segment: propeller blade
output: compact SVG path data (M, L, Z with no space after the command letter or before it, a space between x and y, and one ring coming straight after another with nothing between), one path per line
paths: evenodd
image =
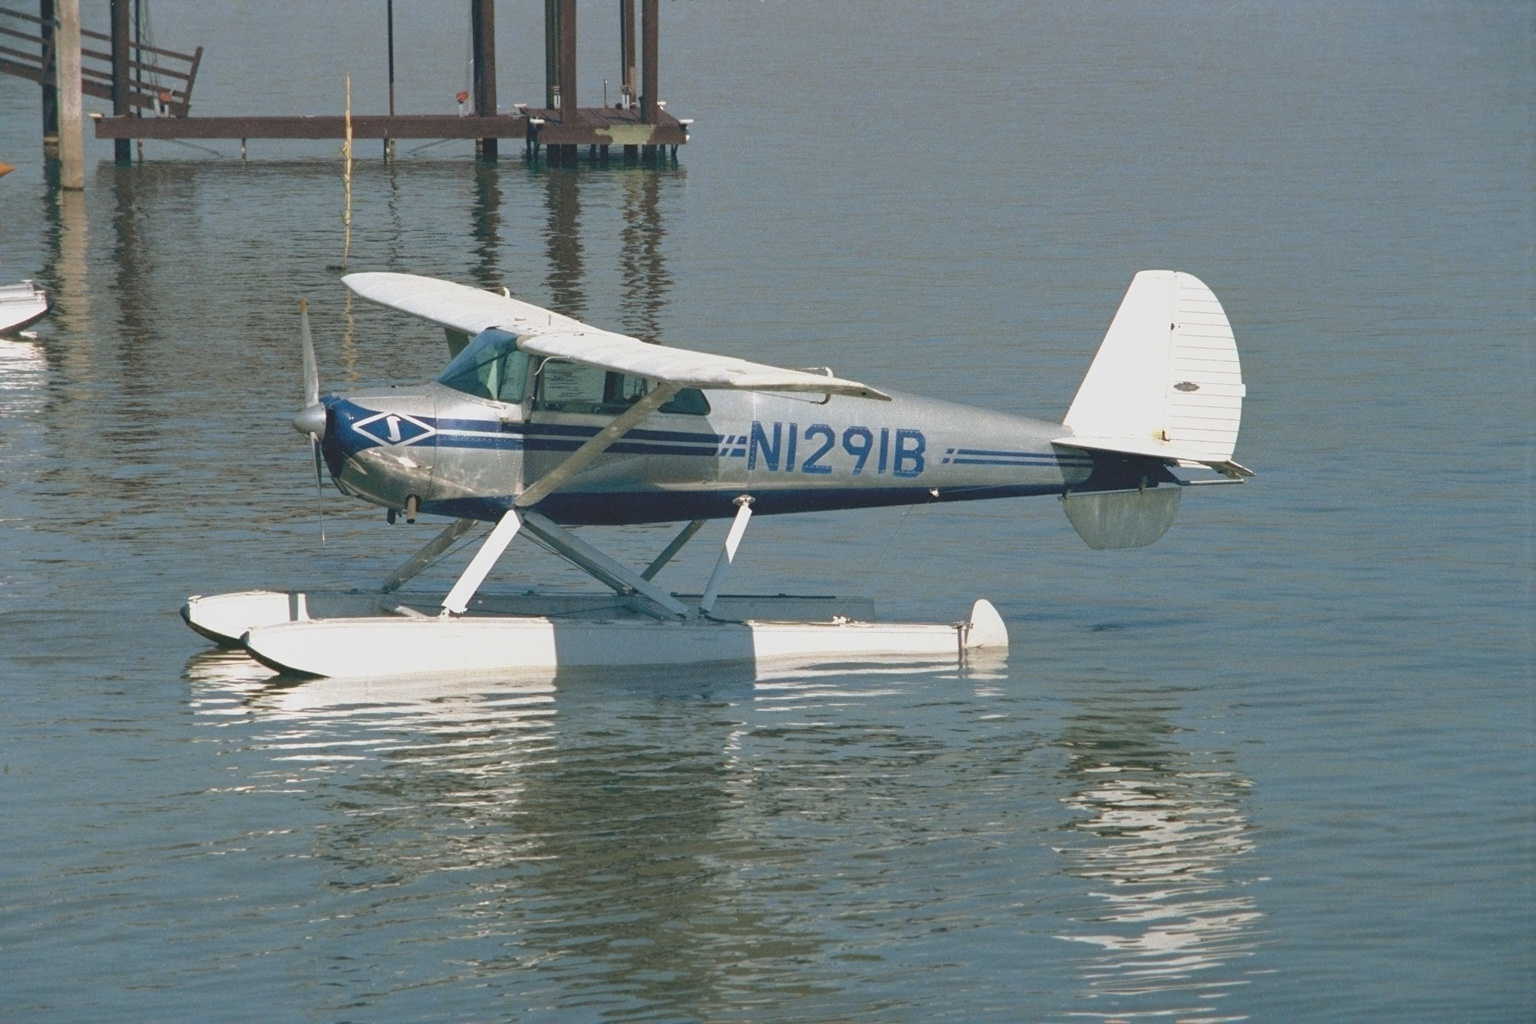
M300 303L301 327L305 397L305 407L316 405L319 400L319 383L317 365L307 309L307 299L301 298Z
M326 541L323 505L323 462L319 432L312 427L310 412L320 413L319 422L324 423L324 410L319 404L319 384L317 364L308 313L307 299L300 297L300 321L305 398L305 409L295 419L295 425L309 436L314 461L317 496L317 508L319 512L322 548Z

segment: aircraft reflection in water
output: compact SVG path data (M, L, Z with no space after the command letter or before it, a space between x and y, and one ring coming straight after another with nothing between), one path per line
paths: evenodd
M1178 730L1165 715L1174 708L1156 695L1123 693L1083 702L1086 710L1073 718L1059 744L1072 751L1068 775L1078 787L1066 804L1085 815L1068 826L1076 836L1058 849L1069 861L1069 873L1095 883L1094 895L1104 903L1101 912L1078 917L1078 927L1057 937L1098 947L1103 951L1089 960L1084 973L1091 994L1112 1004L1101 1011L1107 1019L1133 1015L1136 998L1182 991L1205 1002L1246 981L1230 967L1251 955L1258 942L1253 930L1263 916L1254 898L1242 888L1249 880L1232 875L1254 846L1241 804L1250 783L1224 767L1221 755L1199 755L1175 748ZM1187 1007L1190 1013L1213 1014L1213 1006Z
M350 918L315 939L344 945L346 958L397 956L402 983L431 979L446 963L398 942L398 930L420 920L425 941L465 944L452 952L454 976L510 979L536 965L546 982L633 1007L661 1007L706 1018L728 1013L745 989L789 999L819 997L827 979L807 980L805 966L838 940L818 931L815 915L793 921L767 911L777 899L801 899L812 854L803 844L763 845L762 771L740 752L752 712L790 712L796 722L842 716L850 702L892 696L897 676L930 670L916 667L790 673L761 680L672 672L615 679L567 673L470 683L285 681L231 650L194 655L187 666L195 714L245 767L235 789L320 797L323 818L299 840L323 868L325 888L348 893ZM375 929L373 914L387 905L390 929Z
M43 389L47 373L47 364L43 348L29 341L21 341L0 338L0 415L20 415L39 411L44 405Z

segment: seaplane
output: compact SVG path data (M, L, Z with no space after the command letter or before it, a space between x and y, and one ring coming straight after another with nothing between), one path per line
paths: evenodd
M190 597L180 611L191 629L283 673L312 677L457 676L574 668L909 659L946 660L1008 650L1007 626L985 598L959 623L878 622L863 604L828 598L731 596L721 591L752 516L1054 495L1081 539L1094 549L1145 547L1169 530L1186 487L1243 482L1254 474L1233 460L1245 390L1232 329L1220 302L1204 282L1185 272L1150 270L1136 273L1062 422L1048 422L875 388L824 368L786 369L724 355L665 346L601 329L500 293L405 273L353 273L342 280L361 299L420 318L444 330L449 360L437 379L420 385L321 394L306 302L299 301L305 399L292 424L310 440L318 488L327 472L337 490L383 509L387 520L447 517L447 525L378 586L348 591L248 591ZM554 552L607 588L596 594L480 592L492 568L519 536ZM576 535L579 526L683 523L647 567L630 566ZM656 582L663 569L710 520L730 520L713 572L698 593L679 593ZM446 594L413 595L399 589L478 531L487 531Z

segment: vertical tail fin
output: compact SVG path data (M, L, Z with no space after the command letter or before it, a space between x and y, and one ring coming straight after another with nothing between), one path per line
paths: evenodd
M1156 270L1137 272L1063 422L1086 447L1160 456L1213 465L1230 463L1237 438L1245 389L1232 329L1218 299L1202 281L1186 273Z

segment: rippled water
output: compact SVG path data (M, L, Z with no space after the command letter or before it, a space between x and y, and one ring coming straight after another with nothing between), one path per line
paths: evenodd
M322 546L307 450L286 422L301 397L294 301L308 294L327 387L428 378L445 359L435 331L349 301L332 268L343 260L340 169L331 144L190 148L150 142L145 165L119 170L94 142L83 196L52 193L38 157L36 88L0 77L0 236L0 281L35 275L59 300L35 341L0 340L0 1015L10 1019L1326 1019L1519 1020L1533 1017L1530 407L1532 12L1522 5L990 4L663 4L663 95L697 130L674 170L529 171L518 156L478 169L455 144L357 164L349 264L500 286L605 326L790 366L828 364L873 383L1026 414L1061 415L1132 272L1156 265L1197 273L1226 303L1250 387L1237 457L1261 473L1251 486L1191 494L1169 536L1140 552L1087 552L1049 500L753 520L731 589L872 595L883 617L957 618L977 595L996 602L1014 638L1006 663L792 671L759 679L717 671L377 684L291 683L199 641L175 616L187 593L379 580L427 536L328 493ZM269 53L291 7L159 3L154 22L163 45L208 46L197 101L203 113L334 110L349 61L361 110L380 107L378 35L306 36ZM462 74L462 26L399 5L408 26L402 109L444 109ZM502 5L503 103L541 88L539 39ZM608 74L609 11L583 5L584 96ZM547 554L513 549L495 582L580 584ZM640 564L666 540L653 528L593 531L598 541ZM708 575L711 540L670 568L679 584ZM326 16L372 27L378 12L360 2Z

